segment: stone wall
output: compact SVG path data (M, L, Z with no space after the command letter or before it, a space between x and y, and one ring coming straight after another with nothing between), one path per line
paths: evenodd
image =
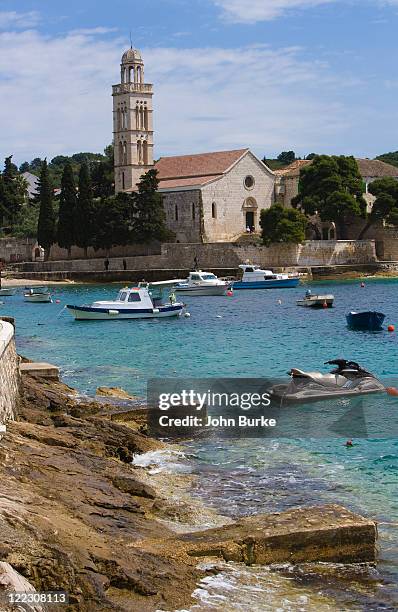
M175 233L177 241L186 243L201 242L202 238L201 233L202 209L201 204L201 193L199 189L167 193L161 194L166 217L167 227Z
M22 261L31 261L33 252L36 242L36 240L32 238L15 238L12 237L8 238L0 238L0 259L6 263Z
M87 259L101 259L117 257L145 256L155 254L161 254L160 243L154 243L150 244L134 244L122 246L115 246L108 250L102 249L95 250L92 246L87 249ZM67 259L77 260L86 259L84 249L74 245L71 249L70 257L69 258L67 249L61 248L57 243L51 246L49 257L50 261L66 260Z
M15 418L19 395L19 369L18 358L16 352L14 338L14 329L13 324L0 320L0 425Z
M228 243L195 243L191 244L175 243L162 244L160 255L126 257L127 270L140 270L144 271L152 269L163 270L193 269L195 255L201 268L236 268L248 260L266 267L289 267L296 266L300 267L365 264L377 261L374 240L365 240L363 241L307 241L301 245L284 244L267 247L250 244ZM90 259L88 260L74 260L27 263L20 265L19 269L24 272L104 272L104 259ZM122 258L115 258L110 260L109 271L123 271Z

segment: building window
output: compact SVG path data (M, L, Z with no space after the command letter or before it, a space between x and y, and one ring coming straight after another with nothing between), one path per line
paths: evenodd
M253 176L249 175L245 177L244 181L244 185L246 189L251 189L253 188L255 184L255 180Z
M214 201L212 204L212 218L217 218L217 213L216 204Z
M194 202L192 205L192 219L195 220L196 215L195 204Z
M178 207L176 203L175 208L175 221L178 221Z
M125 174L126 173L122 172L122 188L124 191L125 187Z

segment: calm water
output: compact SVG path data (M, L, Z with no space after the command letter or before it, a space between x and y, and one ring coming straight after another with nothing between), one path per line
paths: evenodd
M67 303L85 303L114 296L120 286L67 286L55 289L54 298L60 300L60 304L24 304L22 294L4 300L0 313L16 316L19 352L29 358L50 361L60 366L64 381L85 393L93 394L98 385L120 386L137 395L145 396L147 378L154 376L224 376L260 377L266 375L281 376L292 366L318 370L326 360L338 357L354 359L383 378L398 377L398 333L366 333L348 331L345 322L345 313L353 309L379 309L387 315L385 326L391 322L398 328L398 280L368 280L364 289L358 281L316 283L312 285L313 291L334 293L336 308L328 310L299 309L294 301L303 294L303 288L279 290L236 292L232 298L206 297L188 299L191 318L146 321L76 322L61 308ZM304 585L333 598L338 603L330 609L398 609L398 439L360 439L354 448L346 450L343 439L304 440L296 439L272 441L259 439L232 441L203 440L191 443L188 448L195 456L192 467L198 475L196 493L228 515L237 516L260 511L274 511L301 504L342 503L380 521L381 562L373 573L335 571L329 581L314 573L293 573L288 578L301 589ZM375 408L383 418L383 400L378 399ZM302 603L290 609L313 609Z

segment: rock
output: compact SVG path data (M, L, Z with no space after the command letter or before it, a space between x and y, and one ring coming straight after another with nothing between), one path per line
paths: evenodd
M117 477L113 479L113 484L120 490L124 492L128 493L133 496L144 497L150 499L155 499L156 495L155 490L150 486L139 481L132 477Z
M247 517L234 524L181 536L181 540L186 542L188 554L195 556L216 556L228 561L242 562L248 565L257 564L319 562L342 563L351 563L374 562L376 558L377 527L374 521L353 513L341 506L332 504L316 507L294 509L279 513L258 515Z
M116 387L98 387L96 391L96 395L116 398L123 399L128 399L133 400L137 398L129 394L124 390L120 388Z
M0 596L3 595L7 600L7 594L17 593L35 593L36 589L7 562L0 562ZM25 603L23 609L27 612L44 612L44 608L40 605L36 604L31 604ZM15 607L11 604L1 609L5 611L15 609Z

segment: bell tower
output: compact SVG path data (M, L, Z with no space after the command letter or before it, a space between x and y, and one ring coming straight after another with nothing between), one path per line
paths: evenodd
M139 51L131 47L123 54L121 62L121 73L120 84L112 86L113 106L113 116L115 192L126 191L135 191L141 175L153 167L153 130L152 109L153 86L144 82L144 64Z

